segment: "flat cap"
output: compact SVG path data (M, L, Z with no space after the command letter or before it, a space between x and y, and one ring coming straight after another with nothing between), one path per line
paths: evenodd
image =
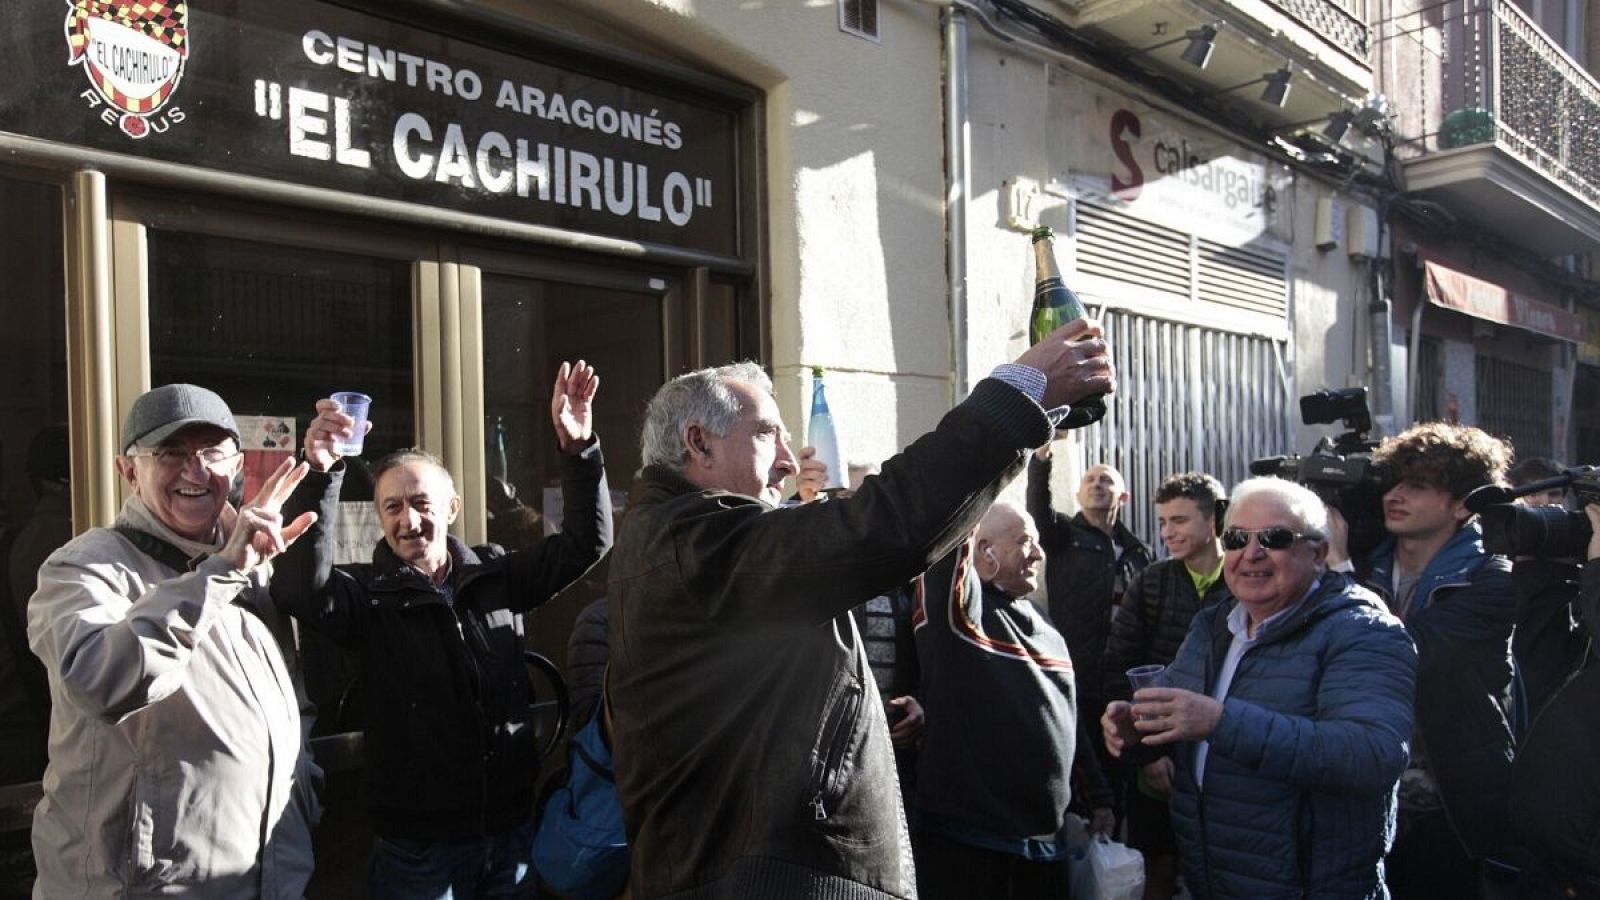
M156 446L182 428L198 424L211 425L224 430L239 441L240 434L228 406L219 395L207 389L192 384L170 384L149 390L135 401L122 426L120 448L125 453L136 444L143 446Z

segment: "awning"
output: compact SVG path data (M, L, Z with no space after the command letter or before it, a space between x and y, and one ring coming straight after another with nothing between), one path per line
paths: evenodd
M1424 260L1427 299L1435 305L1456 310L1477 318L1522 329L1556 339L1581 344L1586 338L1585 321L1577 315L1552 303L1514 292L1500 285L1450 268L1432 260Z

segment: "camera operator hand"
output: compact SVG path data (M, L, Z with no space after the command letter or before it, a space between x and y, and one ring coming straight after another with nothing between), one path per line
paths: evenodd
M1348 546L1348 522L1337 509L1329 506L1327 510L1328 523L1326 564L1330 570L1334 570L1349 561Z

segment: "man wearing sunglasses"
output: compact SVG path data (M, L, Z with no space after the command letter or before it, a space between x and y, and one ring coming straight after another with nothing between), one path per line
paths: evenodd
M92 528L52 554L40 569L28 612L30 645L46 666L53 705L45 795L36 809L32 837L39 871L34 897L155 895L187 892L210 897L302 898L311 873L311 832L318 804L311 791L322 775L306 750L292 639L267 590L271 561L309 527L313 514L284 523L278 510L307 470L287 460L272 473L253 500L236 511L226 499L242 461L238 429L224 400L206 388L176 383L151 390L135 401L123 425L116 466L128 495L113 528Z
M1174 760L1172 810L1185 882L1195 898L1384 898L1382 858L1390 841L1397 779L1404 767L1411 728L1416 652L1401 623L1370 593L1326 566L1328 515L1322 502L1304 486L1272 478L1255 478L1236 486L1222 535L1224 579L1237 601L1208 607L1197 614L1173 662L1153 686L1108 706L1102 722L1112 754L1166 752Z

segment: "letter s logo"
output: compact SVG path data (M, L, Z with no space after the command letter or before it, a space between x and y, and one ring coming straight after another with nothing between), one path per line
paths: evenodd
M1143 173L1135 158L1133 149L1124 135L1137 139L1141 136L1141 125L1137 116L1129 110L1117 110L1112 116L1110 122L1110 139L1113 152L1117 159L1126 167L1128 177L1122 178L1114 171L1111 176L1112 194L1123 201L1134 201L1140 194L1145 181Z

